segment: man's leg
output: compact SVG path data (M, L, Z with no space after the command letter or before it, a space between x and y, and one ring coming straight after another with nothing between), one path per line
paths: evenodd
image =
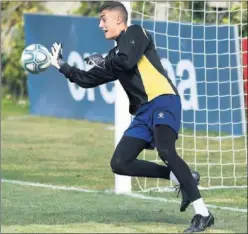
M181 185L188 195L193 204L195 211L196 215L192 221L192 226L184 231L189 232L203 231L206 228L210 226L214 223L214 217L209 212L204 203L202 199L196 183L192 176L191 172L188 166L181 157L179 157L176 151L175 143L177 138L177 134L173 129L166 125L160 124L161 125L156 125L154 130L155 142L159 155L164 162L169 166Z
M146 148L147 144L145 140L139 138L127 136L123 136L116 148L110 163L113 172L117 174L131 176L143 177L158 178L170 179L170 174L171 170L167 167L151 162L142 160L138 160L137 158L141 151Z

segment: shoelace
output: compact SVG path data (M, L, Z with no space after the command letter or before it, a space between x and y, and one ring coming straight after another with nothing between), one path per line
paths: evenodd
M195 224L200 222L202 216L198 214L197 214L192 218L191 223L195 223Z
M181 187L180 184L178 184L174 186L174 188L177 193L177 196L178 198L181 191ZM197 185L199 185L199 180L196 181Z
M174 188L177 193L177 196L178 198L181 191L181 187L178 183L178 185L175 185Z

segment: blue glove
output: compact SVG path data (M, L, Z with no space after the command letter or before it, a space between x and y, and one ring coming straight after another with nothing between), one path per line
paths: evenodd
M92 65L94 65L100 68L105 69L105 58L104 58L99 54L96 54L92 55L88 57L85 58L84 60L85 60L87 64Z

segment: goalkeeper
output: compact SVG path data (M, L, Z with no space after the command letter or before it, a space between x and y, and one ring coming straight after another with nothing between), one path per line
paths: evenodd
M180 188L182 192L182 201L180 210L184 211L192 201L195 213L190 226L185 232L196 232L203 231L214 223L214 216L209 212L204 203L197 186L199 175L195 172L191 172L189 167L177 153L175 146L180 126L181 116L181 102L180 97L176 88L166 74L161 63L151 36L141 27L137 25L127 26L127 20L128 16L127 11L121 2L106 2L100 9L100 22L99 26L103 31L106 39L116 41L117 46L109 51L108 55L104 59L100 54L95 54L85 59L88 64L95 66L87 72L71 66L66 63L62 60L62 52L60 43L54 43L51 52L51 63L67 78L71 81L84 88L92 88L118 79L126 92L129 99L130 105L129 110L131 114L135 116L131 124L125 132L122 138L116 148L110 163L114 173L122 175L142 177L159 178L170 179L180 184ZM144 149L153 149L155 146L160 157L166 165L160 165L147 161L137 159L140 152Z

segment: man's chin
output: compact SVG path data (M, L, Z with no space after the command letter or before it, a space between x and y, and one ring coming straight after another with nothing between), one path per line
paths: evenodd
M114 37L113 36L105 35L105 39L110 40L114 39Z

